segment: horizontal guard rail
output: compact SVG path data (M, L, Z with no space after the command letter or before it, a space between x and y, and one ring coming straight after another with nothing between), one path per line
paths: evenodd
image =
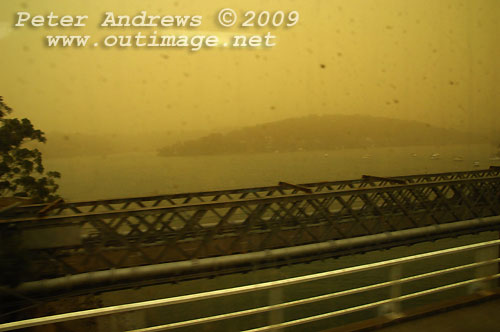
M175 297L114 306L43 317L8 323L0 324L0 331L6 331L72 320L115 314L196 301L281 287L349 274L387 267L453 254L500 245L500 239L458 247L420 254L336 270L309 275L256 284ZM416 297L487 280L491 280L500 277L500 273L486 277L476 278L389 299L346 309L274 325L248 330L254 332L301 324L352 312L380 306L382 304L405 300ZM429 273L369 286L380 288L424 278L441 274L452 272L454 269L444 269ZM323 295L334 297L343 296L351 292L357 292L366 291L366 287ZM170 326L166 325L140 330L144 331L157 331L179 326ZM482 262L476 265L493 264L499 260L495 259ZM475 264L470 264L460 267L464 269L474 267ZM275 310L277 306L268 306L265 311ZM191 326L196 321L188 321ZM320 296L317 301L326 299ZM290 302L281 305L291 305ZM311 297L305 301L312 301Z

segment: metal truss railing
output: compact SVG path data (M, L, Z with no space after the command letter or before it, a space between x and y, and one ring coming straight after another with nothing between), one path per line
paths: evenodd
M127 198L123 198L74 202L61 202L48 211L43 208L47 206L42 204L19 207L15 210L15 215L35 215L41 211L46 215L65 215L138 209L153 207L164 207L191 204L203 203L236 201L245 199L274 197L297 194L305 190L316 193L352 189L358 189L384 186L402 182L409 184L479 178L495 176L500 175L500 169L494 167L490 169L458 172L412 175L393 177L385 177L365 176L361 179L310 183L298 185L291 185L282 182L276 186L272 186L212 191L172 194Z
M388 289L386 297L375 301L319 314L315 314L285 322L283 316L269 315L269 324L265 326L255 326L251 319L239 324L237 329L249 332L270 331L309 323L370 309L378 309L379 314L391 317L401 316L401 303L408 300L467 286L469 293L489 291L497 288L492 281L500 277L498 270L498 247L500 240L490 241L430 252L330 271L285 279L174 297L87 310L0 324L0 331L6 331L80 319L119 314L128 312L195 302L208 299L223 298L226 304L234 300L230 296L267 290L271 292L283 292L284 287L296 285L306 285L310 282L368 272L389 267L389 280L356 288L346 289L299 299L210 316L201 317L150 327L145 327L137 331L149 332L170 330L190 326L208 324L220 321L260 314L271 314L289 308L336 299L341 300L355 294L361 294L380 289ZM435 258L475 252L475 262L445 268L403 277L402 270L406 264L429 261ZM431 286L415 292L403 294L402 285L467 270L474 272L474 277L435 287ZM276 317L280 317L277 322Z
M410 184L399 184L367 185L333 190L240 199L236 200L179 204L168 206L143 207L138 209L118 210L4 220L0 222L0 226L19 236L30 271L24 274L32 280L117 268L147 265L261 251L390 232L477 218L500 215L500 177L496 171L480 171L468 173L449 173L438 175L426 176L419 180L415 177Z

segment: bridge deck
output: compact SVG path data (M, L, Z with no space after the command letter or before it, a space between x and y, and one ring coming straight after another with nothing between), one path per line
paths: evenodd
M493 300L469 306L430 316L408 321L392 326L390 326L377 330L381 332L402 332L425 331L456 332L470 332L474 331L489 332L496 332L500 330L500 317L498 314L500 311L500 299Z
M500 330L500 292L498 289L495 291L475 294L460 298L423 306L417 308L406 312L398 316L387 316L379 317L365 321L358 322L323 331L324 332L363 332L367 331L388 332L438 331L441 332L473 332L477 331L486 332L496 332Z

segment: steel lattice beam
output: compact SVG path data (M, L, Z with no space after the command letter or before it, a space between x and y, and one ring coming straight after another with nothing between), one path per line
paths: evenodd
M148 207L172 206L208 202L220 202L256 198L281 196L300 193L305 189L309 189L313 192L326 192L340 190L383 186L390 185L395 181L403 181L409 184L463 179L482 178L488 176L496 176L500 175L500 169L492 167L491 169L459 172L438 173L419 175L411 175L385 178L373 176L365 176L363 179L309 183L294 186L284 185L226 190L173 194L139 197L73 202L61 202L48 212L49 215L68 215L84 213L137 209ZM45 209L47 205L31 205L17 208L12 212L13 216L26 216L33 215Z
M25 252L28 265L31 269L26 275L32 280L117 268L156 264L261 251L364 236L499 215L500 209L500 177L497 171L484 171L449 173L407 177L403 177L409 184L369 181L331 182L320 184L310 193L298 192L294 189L280 189L280 195L259 193L251 196L247 190L245 197L237 199L195 202L184 199L184 204L145 206L133 209L109 209L105 211L79 212L70 215L58 214L41 217L34 216L0 221L1 231L8 231L20 238L20 250ZM64 242L65 234L73 234L73 241ZM58 231L64 239L55 238ZM32 238L38 234L42 239Z

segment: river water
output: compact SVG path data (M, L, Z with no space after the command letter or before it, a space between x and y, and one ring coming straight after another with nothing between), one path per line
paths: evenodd
M452 146L356 149L347 150L235 155L183 157L159 157L156 152L127 153L103 156L44 159L44 163L47 170L56 170L62 173L60 193L67 200L91 200L105 198L126 197L146 195L273 185L281 181L299 183L360 178L362 174L389 176L470 170L480 168L486 168L490 165L499 165L500 161L488 160L496 152L494 147L489 145L470 145L466 146ZM438 158L430 158L434 154L441 154ZM473 162L478 162L480 166L475 166ZM463 161L454 161L460 157Z

